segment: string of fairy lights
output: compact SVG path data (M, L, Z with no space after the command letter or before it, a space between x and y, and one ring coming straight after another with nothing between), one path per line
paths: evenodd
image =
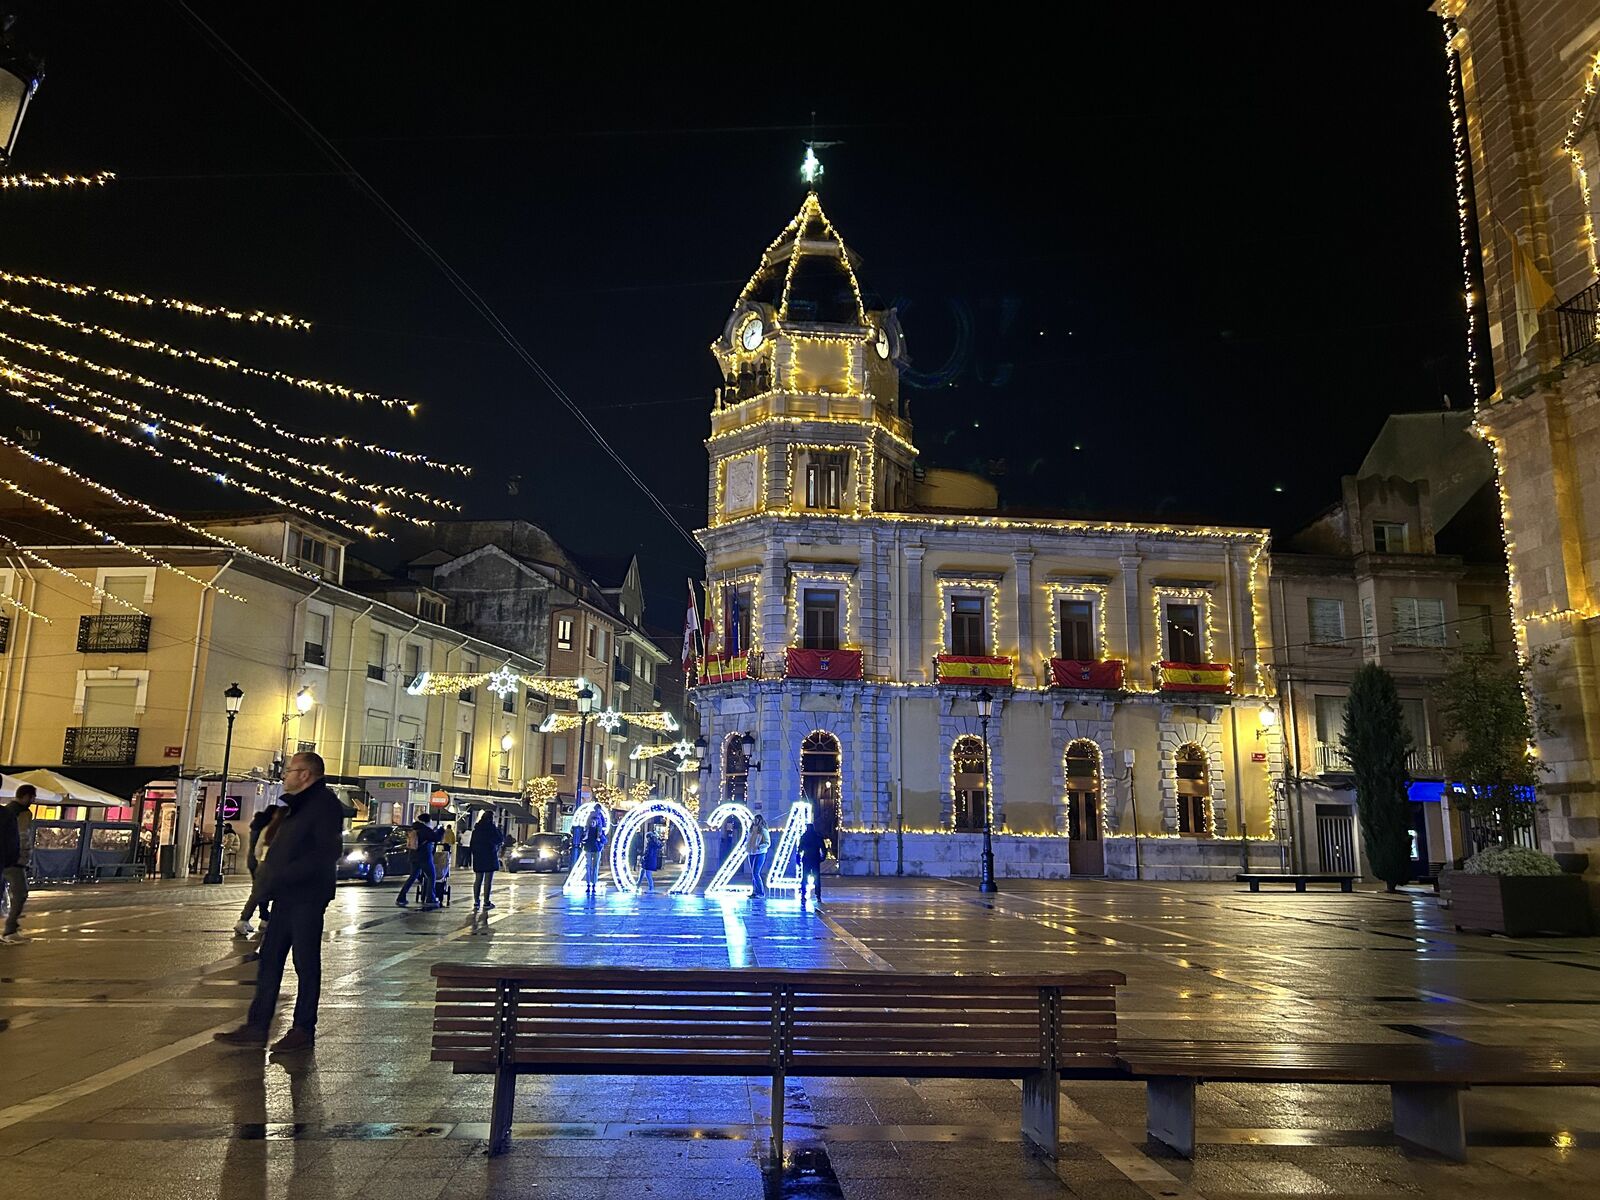
M304 334L313 322L299 315L0 268L0 396L137 458L308 518L329 530L375 539L388 538L384 524L430 526L426 511L458 512L457 504L420 487L363 477L349 468L354 455L458 477L472 473L468 466L349 435L293 429L273 419L270 403L259 398L210 393L110 360L84 347L103 345L120 358L141 357L220 372L229 380L279 386L337 401L415 416L419 406L411 400L212 352L202 347L119 327L86 312L56 311L56 305L99 305L157 319ZM36 435L0 439L0 449L111 502L192 534L202 546L220 547L304 576L305 571L143 501L112 480L36 450ZM109 518L74 511L66 493L45 495L15 479L0 478L0 496L71 523L93 544L111 547L223 597L243 598L164 556L168 551L131 544L115 535ZM0 533L0 552L58 575L104 603L143 611L53 560L48 550ZM0 176L0 193L97 188L113 183L113 171L84 174L11 174ZM42 621L44 617L12 597L0 597L9 608ZM223 416L253 429L256 435L212 425ZM149 478L149 471L138 465L127 470L129 480Z

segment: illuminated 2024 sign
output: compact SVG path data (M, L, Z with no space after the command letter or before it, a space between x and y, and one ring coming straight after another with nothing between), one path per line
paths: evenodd
M638 890L639 872L631 852L633 840L644 830L657 823L665 823L678 830L688 848L683 870L668 890L668 894L689 894L698 890L706 859L705 834L686 807L672 800L653 800L629 811L613 830L605 828L606 812L597 802L587 801L575 810L572 829L573 862L563 890L570 893L586 890L588 862L582 845L591 816L600 815L604 841L609 848L612 881L619 890L631 893ZM717 867L704 892L709 897L749 895L751 885L737 881L748 859L748 841L754 815L744 803L723 803L713 810L707 821L715 829L731 819L738 823L739 835L729 854ZM780 835L768 858L766 885L769 891L797 891L799 884L797 853L800 836L813 819L813 807L807 800L793 803ZM597 868L597 888L603 885Z

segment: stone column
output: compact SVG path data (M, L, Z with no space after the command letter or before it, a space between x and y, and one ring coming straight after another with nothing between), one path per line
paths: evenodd
M1127 664L1125 668L1125 679L1131 684L1153 686L1147 660L1154 656L1144 654L1142 636L1146 609L1142 595L1140 576L1142 556L1128 551L1118 559L1122 577ZM1113 599L1108 591L1107 604Z
M905 591L906 619L902 646L903 682L929 682L930 661L923 635L924 575L923 566L926 547L919 543L905 546L903 573Z
M1032 550L1014 552L1016 608L1017 612L1017 641L1019 661L1016 665L1016 680L1019 685L1030 687L1037 686L1039 666L1033 634L1033 588L1032 565L1035 555Z

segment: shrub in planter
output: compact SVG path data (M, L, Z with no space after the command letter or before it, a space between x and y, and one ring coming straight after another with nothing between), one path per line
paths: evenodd
M1552 856L1521 846L1492 846L1467 860L1462 871L1450 874L1450 886L1455 927L1523 936L1536 933L1589 934L1590 916L1583 878L1563 873Z

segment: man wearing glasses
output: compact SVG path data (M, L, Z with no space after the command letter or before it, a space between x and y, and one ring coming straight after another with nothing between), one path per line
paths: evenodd
M268 854L257 869L255 889L262 899L271 901L273 918L260 946L255 994L243 1027L214 1035L216 1041L232 1046L257 1047L265 1045L279 995L285 963L292 953L298 984L291 1029L270 1048L276 1053L304 1050L313 1046L321 982L321 947L325 909L335 895L336 868L342 847L343 806L323 780L324 762L318 754L308 752L295 754L284 770L284 797L287 807Z

